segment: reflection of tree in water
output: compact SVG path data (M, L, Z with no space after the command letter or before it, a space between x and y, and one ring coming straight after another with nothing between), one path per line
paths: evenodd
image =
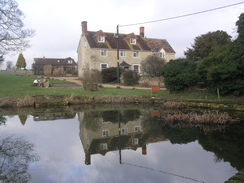
M84 120L85 128L93 131L96 131L99 126L100 123L99 122L102 116L102 112L96 111L88 111L84 113Z
M3 125L5 125L7 120L6 117L2 116L0 116L0 126Z
M103 120L107 122L111 122L118 123L120 119L121 124L122 123L125 123L126 125L127 122L136 120L140 118L141 114L140 110L134 109L132 110L127 110L117 111L119 110L104 111L102 117L103 115ZM119 114L121 115L118 115Z
M21 138L10 136L11 137L1 138L0 141L0 180L4 182L28 182L30 179L30 174L27 173L28 166L30 162L38 161L39 157L31 151L33 151L33 148L35 146L28 141Z
M28 116L25 114L21 114L19 115L18 115L22 125L25 125L26 121Z
M228 126L222 125L222 127L217 126L213 124L214 125L206 125L208 130L206 132L206 126L205 128L197 126L184 126L173 124L166 124L161 126L162 134L173 144L177 143L178 144L184 144L192 142L198 140L199 143L205 150L213 152L215 155L215 162L225 161L230 162L231 165L239 170L244 169L244 148L243 144L244 138L244 125L240 123Z
M147 132L151 137L160 137L161 135L161 130L162 126L160 122L157 117L153 117L151 116L151 112L146 110L143 111L142 124L143 130Z

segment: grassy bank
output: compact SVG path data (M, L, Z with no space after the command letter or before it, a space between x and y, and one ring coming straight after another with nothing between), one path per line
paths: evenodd
M93 96L97 97L116 96L126 96L131 97L136 96L147 97L151 97L151 89L128 89L106 88L101 88L97 91L92 92L86 91L81 87L77 88L68 87L62 88L56 87L55 88L55 84L71 84L70 82L58 80L50 79L50 82L54 87L46 88L33 87L32 84L35 79L41 79L33 76L19 76L3 73L0 72L0 103L5 98L23 98L29 96L50 96L49 99L53 101L52 96L59 96L61 95L66 97L73 96ZM171 94L166 90L160 90L159 92L155 92L152 94L160 98L171 99L186 99L209 100L213 100L218 101L218 97L201 91L189 93L188 92L176 94ZM221 101L233 101L244 102L244 97L221 97Z

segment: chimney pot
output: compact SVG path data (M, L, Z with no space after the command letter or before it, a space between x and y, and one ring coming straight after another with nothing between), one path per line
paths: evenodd
M81 23L82 27L82 36L84 36L87 32L87 21L84 21Z
M144 36L145 31L144 33L145 28L143 26L141 27L140 28L140 34L143 38Z

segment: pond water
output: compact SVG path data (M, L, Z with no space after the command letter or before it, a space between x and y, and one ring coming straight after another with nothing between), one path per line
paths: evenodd
M218 125L207 126L169 125L160 120L160 110L140 108L136 109L70 110L52 111L52 110L24 112L11 115L0 116L0 182L66 183L74 183L83 182L92 183L96 182L103 183L125 182L129 183L141 182L190 183L194 182L221 183L227 180L239 171L244 168L244 149L243 145L244 135L244 123L225 126Z

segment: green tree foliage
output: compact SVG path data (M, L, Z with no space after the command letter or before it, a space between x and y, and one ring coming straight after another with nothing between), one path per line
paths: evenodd
M17 64L16 62L16 67L19 69L27 67L26 66L26 62L24 57L22 53L20 53L18 57Z
M142 74L152 77L160 77L161 75L161 70L164 66L166 62L165 61L162 57L161 59L157 54L151 54L153 55L149 55L146 59L141 62L141 70Z
M136 84L138 84L138 83L140 79L140 75L138 73L131 70L128 70L123 73L123 77L125 85L132 86Z
M221 95L234 95L238 96L244 94L244 36L244 13L240 15L239 20L235 23L238 27L237 31L239 34L236 40L224 47L218 50L213 53L208 57L202 60L199 64L197 68L197 73L199 78L200 78L204 81L206 85L211 91L216 92L216 89L219 89Z
M229 36L225 31L221 31L220 30L213 32L209 32L206 34L204 34L195 38L194 41L194 45L193 43L192 48L188 48L184 53L187 59L195 61L198 61L202 59L203 58L207 57L213 52L220 47L227 44L231 42L231 36Z
M162 70L162 74L164 77L165 85L168 90L172 92L178 92L183 91L195 85L197 81L196 72L195 74L196 66L197 65L195 62L184 59L175 59L177 60L172 60L166 64Z

